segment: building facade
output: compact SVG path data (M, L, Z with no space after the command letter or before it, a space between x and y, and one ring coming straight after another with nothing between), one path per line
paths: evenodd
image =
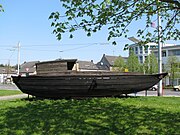
M114 63L116 60L117 58L118 60L119 56L112 56L103 54L103 55L100 61L96 64L99 70L108 70L112 71L113 69ZM126 63L126 60L127 62L128 57L122 57Z
M35 75L36 73L36 63L39 63L39 61L32 61L28 62L24 62L22 65L21 63L19 73L21 76L26 76L27 74L31 75Z
M139 44L133 44L129 46L129 54L131 49L132 50L138 58L138 59L140 63L144 63L145 60L148 55L151 54L152 49L153 50L158 50L158 45L155 43L148 43L148 44L140 46ZM163 44L163 47L168 47L175 46L174 44Z
M142 46L137 45L139 44L134 44L130 45L129 49L129 53L131 49L132 50L138 58L138 59L140 63L144 63L145 60L147 56L153 52L157 58L158 60L158 45L155 43L147 43L149 44ZM180 62L180 45L170 44L163 44L162 47L162 63L163 71L168 71L168 69L165 69L168 61L169 57L174 56L176 57L179 62ZM180 78L175 78L173 83L172 80L170 78L170 73L169 76L165 78L164 82L165 80L165 85L180 85ZM179 74L178 72L177 74ZM176 64L177 66L177 63Z
M78 60L74 65L73 70L80 71L99 71L98 67L94 64L92 60L90 61L82 61Z
M179 74L180 74L179 70L180 72L180 45L175 45L173 46L166 46L162 47L162 65L163 71L166 71L171 70L166 68L174 68L172 67L176 66L176 73L173 73L177 75L175 76L180 76ZM173 79L169 79L173 77L172 76L171 74L168 75L172 77L167 77L165 81L166 85L180 85L180 79L179 77L175 77L175 79L171 80ZM168 62L168 59L171 57L175 57L177 60L171 63L173 64L169 66L167 66ZM158 57L158 49L153 49L151 51L156 55L154 56Z
M0 83L12 83L12 79L11 76L16 75L16 70L14 68L8 67L0 67Z
M163 65L167 64L168 60L169 57L173 56L177 57L178 60L180 60L180 45L176 45L172 46L166 46L162 47L162 64L165 64ZM158 49L151 49L151 51L156 55L154 56L158 57Z

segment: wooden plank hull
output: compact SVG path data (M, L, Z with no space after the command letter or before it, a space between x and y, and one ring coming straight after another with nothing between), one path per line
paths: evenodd
M108 73L98 74L100 73L94 74L80 74L76 73L78 74L64 74L60 75L36 76L20 77L22 76L13 76L13 80L14 82L22 92L35 96L45 98L56 98L77 97L95 97L110 96L114 96L124 94L128 94L148 89L159 82L163 77L167 75L167 73L157 74L152 75L132 74L125 73L113 74Z

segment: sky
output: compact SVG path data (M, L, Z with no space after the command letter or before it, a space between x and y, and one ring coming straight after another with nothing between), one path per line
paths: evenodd
M125 44L130 43L128 44L134 43L126 38L119 38L111 39L116 41L118 45L114 46L110 43L113 41L107 41L107 29L105 28L101 31L97 32L90 37L87 37L83 31L78 31L74 33L74 38L70 40L67 34L63 35L62 40L58 42L54 34L52 34L53 29L51 26L51 20L47 20L52 12L57 11L62 12L63 10L60 0L31 0L27 1L23 0L0 0L0 5L1 3L5 11L0 13L0 64L8 64L10 61L10 65L16 65L18 57L17 45L20 43L20 63L31 61L46 61L58 59L60 58L65 59L73 59L84 60L88 61L93 60L95 64L102 58L103 54L115 56L119 56L127 57L129 52L123 50ZM142 25L135 23L129 28L133 31L129 35L134 37L134 29Z

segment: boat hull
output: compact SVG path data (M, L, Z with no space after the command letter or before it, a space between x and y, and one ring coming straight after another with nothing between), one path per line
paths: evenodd
M24 93L38 97L47 98L57 98L78 97L97 97L114 96L133 93L149 89L150 88L154 85L158 83L163 77L167 75L167 73L158 74L150 75L145 75L129 74L125 73L127 74L70 74L66 75L46 76L26 76L28 77L14 76L12 77L14 82L20 90Z

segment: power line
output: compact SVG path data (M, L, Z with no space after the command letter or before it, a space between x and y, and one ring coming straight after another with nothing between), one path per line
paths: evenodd
M22 45L27 47L28 46L38 46L36 47L41 46L54 46L54 45L58 46L56 45L60 46L75 45L82 45L97 44L101 44L99 45L106 44L111 44L111 42L91 42L87 43L64 43L66 44L61 43L57 44L58 43L53 44L49 43L51 44L24 44ZM8 47L6 46L11 47L13 47L13 45L9 46L10 45L0 44L0 47ZM129 40L120 40L116 42L118 42L118 43L127 41Z
M69 49L62 50L59 52L71 51L79 49L86 48L90 46L91 45L87 45L87 46L78 47Z

